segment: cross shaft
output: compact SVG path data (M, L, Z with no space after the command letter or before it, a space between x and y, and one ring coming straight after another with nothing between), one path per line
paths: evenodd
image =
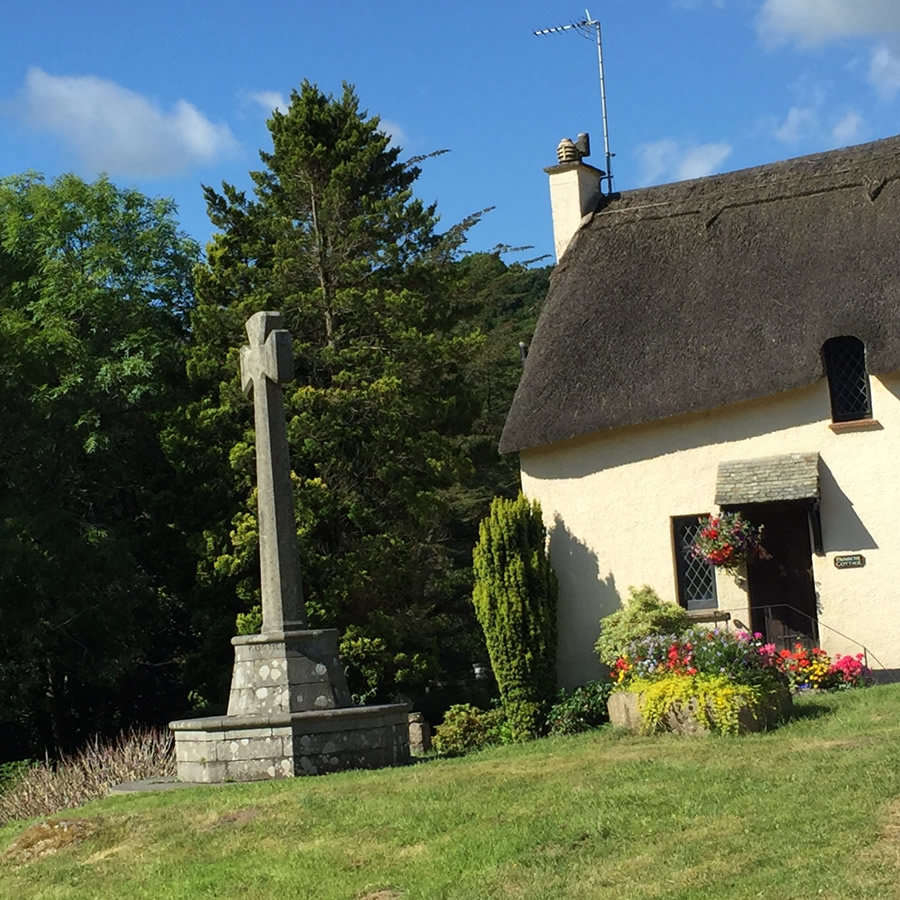
M292 341L289 332L281 328L282 316L279 312L263 311L253 315L246 324L250 344L241 347L240 358L242 390L253 399L255 426L259 541L261 580L262 634L270 634L301 630L307 627L303 598L299 551L297 539L282 386L293 379Z

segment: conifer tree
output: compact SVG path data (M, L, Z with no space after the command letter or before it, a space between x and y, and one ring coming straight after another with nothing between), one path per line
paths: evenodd
M557 584L546 550L546 533L539 505L520 494L517 499L494 498L489 515L480 525L478 543L473 554L475 582L473 597L477 617L484 633L492 667L514 738L523 739L535 737L543 730L546 712L555 692L556 616Z
M335 98L304 82L284 113L276 111L268 123L273 149L260 155L264 168L253 173L253 197L226 183L220 191L205 188L210 217L218 229L197 272L190 371L201 400L186 411L180 437L187 447L208 447L202 454L178 452L199 485L214 486L217 506L204 530L202 576L213 594L236 596L245 610L258 601L251 411L237 381L237 348L245 341L245 319L260 309L280 309L294 340L296 380L285 396L308 615L313 626L337 626L343 633L341 652L355 691L383 697L400 688L409 690L437 676L450 635L474 627L467 601L468 588L451 551L454 492L471 476L472 464L463 437L479 410L477 389L467 378L483 338L461 321L448 297L454 286L454 258L465 228L438 233L435 209L412 195L419 168L403 161L375 117L362 110L351 86ZM227 647L224 632L240 606L225 607L200 603L208 618L197 627Z

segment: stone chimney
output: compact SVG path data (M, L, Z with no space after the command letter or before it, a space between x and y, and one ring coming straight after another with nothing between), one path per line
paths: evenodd
M558 164L543 169L549 176L551 207L556 256L559 261L580 226L585 216L594 211L601 194L601 185L605 172L583 162L583 158L591 154L588 134L579 134L577 143L563 137L557 148Z

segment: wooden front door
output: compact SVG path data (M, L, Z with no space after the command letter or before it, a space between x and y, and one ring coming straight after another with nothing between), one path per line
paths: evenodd
M754 524L764 526L762 544L766 553L748 564L748 583L753 631L760 632L779 649L792 649L798 641L808 646L818 642L817 606L812 567L812 555L807 507L804 503L795 501L747 505L741 513Z

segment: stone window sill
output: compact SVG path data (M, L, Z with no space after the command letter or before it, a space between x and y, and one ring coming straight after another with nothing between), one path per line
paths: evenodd
M708 609L688 610L686 615L691 621L702 622L726 622L730 620L731 616L730 612L712 608Z
M829 425L830 429L836 433L848 432L866 430L883 430L881 423L874 419L861 419L843 422L834 422Z

